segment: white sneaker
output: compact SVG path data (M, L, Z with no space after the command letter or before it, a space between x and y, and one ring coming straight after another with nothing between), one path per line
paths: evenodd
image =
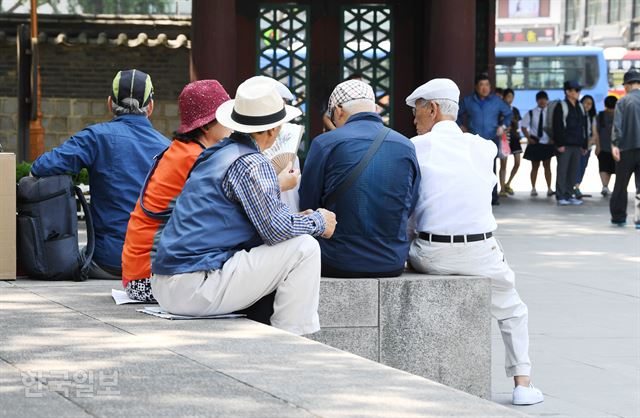
M521 386L516 386L513 392L512 405L531 405L543 402L544 401L544 397L541 391L530 384L529 387Z
M530 193L531 196L534 197L538 196L538 193L535 188L533 188Z
M610 192L610 191L607 186L603 186L601 193L603 197L606 197Z
M557 202L558 205L561 206L566 206L571 204L569 200L567 199L559 199Z
M583 201L579 199L575 198L572 198L568 200L571 205L582 205L583 203Z

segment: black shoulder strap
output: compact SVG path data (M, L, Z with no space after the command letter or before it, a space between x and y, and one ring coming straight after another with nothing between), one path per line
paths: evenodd
M74 189L77 197L81 204L85 217L85 221L87 229L87 245L85 249L81 254L80 261L82 264L80 267L80 275L76 280L83 281L87 280L92 259L95 247L95 234L92 219L92 214L81 189L75 185Z
M164 154L168 149L168 147L159 154L154 157L154 162L147 175L145 179L138 199L142 210L147 216L153 219L161 220L165 220L169 218L173 210L169 209L155 212L147 209L144 204L144 196L146 192L148 184Z
M377 135L364 156L361 160L352 170L347 177L325 200L324 206L328 208L332 207L339 197L351 188L351 187L360 176L364 170L368 165L380 147L382 143L391 130L387 127L383 127L377 134Z

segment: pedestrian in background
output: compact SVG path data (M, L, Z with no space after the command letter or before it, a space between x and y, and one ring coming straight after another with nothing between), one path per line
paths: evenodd
M536 188L536 183L538 171L541 161L544 169L544 174L547 186L547 197L552 196L555 192L551 189L552 175L550 165L552 156L554 156L555 150L550 137L544 129L545 121L548 116L547 112L548 94L544 91L539 91L536 95L537 106L526 113L522 121L521 127L523 133L527 139L528 144L524 153L524 158L530 160L532 164L530 179L532 188L530 194L534 197L538 195Z
M499 175L501 187L500 197L504 197L515 194L510 185L519 169L521 161L521 155L523 151L520 142L520 127L521 115L519 109L511 105L515 99L515 94L511 87L503 90L503 100L510 108L513 114L510 125L508 127L506 132L509 142L509 146L514 159L514 165L510 173L509 179L505 182L508 159L508 155L504 155L501 161Z
M627 189L631 175L635 173L636 191L636 208L635 223L636 229L640 228L640 116L640 71L632 67L624 76L624 84L627 94L617 102L614 117L614 128L612 136L612 157L617 161L616 168L616 179L610 201L611 223L622 227L626 223Z
M498 96L491 94L491 83L487 74L484 73L476 77L474 93L464 98L460 103L457 122L461 127L463 131L479 135L484 139L493 141L500 150L500 139L507 128L511 124L512 112L508 105ZM498 195L497 186L493 188L492 197L492 205L499 205L499 200ZM493 172L496 172L494 158L493 168Z
M587 118L582 105L578 99L582 88L577 81L566 81L564 85L565 99L555 106L553 112L553 139L558 155L558 162L556 180L556 198L559 206L574 205L582 205L582 201L572 196L573 189L575 185L581 156L587 152Z
M596 138L596 144L595 153L598 158L599 164L599 171L602 184L602 189L601 193L603 197L608 196L610 192L608 187L611 177L615 172L615 162L611 153L611 137L613 126L614 114L617 101L617 97L611 95L606 97L604 102L605 106L605 110L598 113L597 120L597 125L598 135Z
M576 184L574 188L574 194L576 198L591 197L591 195L584 195L580 189L580 185L582 182L591 153L591 149L596 143L598 134L597 125L597 111L595 106L595 102L592 96L586 95L579 100L582 104L587 118L587 129L588 145L587 152L581 156L579 167L576 180Z

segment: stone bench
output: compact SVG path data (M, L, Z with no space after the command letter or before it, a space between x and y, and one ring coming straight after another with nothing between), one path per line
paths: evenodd
M488 278L461 276L441 276L406 273L400 277L380 279L345 279L323 278L321 283L319 312L322 330L311 337L315 340L401 370L422 376L486 399L491 397L491 360L490 283Z
M453 416L516 417L521 413L434 382L247 319L172 321L146 316L135 311L140 305L114 305L109 291L120 284L114 281L91 280L79 283L18 280L0 283L0 372L3 382L1 399L5 415L37 417L188 416L279 417L333 417L356 416L379 417L434 417ZM422 294L421 281L380 281L381 300L408 292ZM96 376L86 396L76 394L79 382L72 380L77 373ZM106 389L98 377L102 371L118 376L108 387L116 393L100 394L95 391ZM441 291L460 295L456 285L443 278ZM49 380L53 372L70 384L67 391ZM324 281L323 297L327 296L328 286L351 288L349 283ZM24 378L27 372L44 373L41 385ZM344 318L334 313L334 323L345 324ZM371 289L372 281L353 281ZM432 297L440 298L443 293L431 292ZM39 396L25 396L27 389Z

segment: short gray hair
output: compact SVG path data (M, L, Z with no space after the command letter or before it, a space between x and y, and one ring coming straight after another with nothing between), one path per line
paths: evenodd
M345 102L340 105L344 111L349 114L353 114L361 112L376 112L376 103L368 99L356 99Z
M426 107L429 102L433 102L437 104L440 109L441 114L445 116L452 116L457 118L459 109L458 103L448 99L436 99L430 100L420 99L416 102L416 106Z
M111 106L112 113L116 116L120 116L129 114L134 115L143 115L148 116L148 105L141 108L137 99L131 98L125 98L121 100L122 104L117 104L112 101Z

